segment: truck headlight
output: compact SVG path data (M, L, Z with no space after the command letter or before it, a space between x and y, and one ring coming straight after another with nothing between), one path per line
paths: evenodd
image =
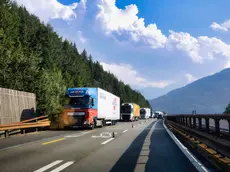
M85 122L84 120L84 124L89 124L89 120L86 120Z

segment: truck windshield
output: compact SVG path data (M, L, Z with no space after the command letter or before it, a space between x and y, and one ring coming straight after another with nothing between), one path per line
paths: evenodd
M125 105L121 106L121 113L131 113L132 109L130 105Z
M74 106L79 106L77 105L81 106L84 106L89 105L89 96L85 96L83 97L71 97L69 103L69 105Z
M140 114L146 114L146 110L145 109L141 109L140 112Z

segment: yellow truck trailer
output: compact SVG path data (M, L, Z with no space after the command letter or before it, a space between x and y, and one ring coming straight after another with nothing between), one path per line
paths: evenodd
M138 104L132 103L123 103L121 106L121 120L126 121L134 121L140 119L140 106Z

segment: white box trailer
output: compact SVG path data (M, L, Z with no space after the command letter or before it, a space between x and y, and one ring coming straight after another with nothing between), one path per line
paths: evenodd
M113 122L111 121L116 121L120 119L120 98L117 96L111 93L100 88L97 88L97 96L98 100L97 107L98 112L97 117L99 120L101 119L105 120L107 124Z
M151 109L149 108L145 108L146 110L146 119L150 118L151 114Z

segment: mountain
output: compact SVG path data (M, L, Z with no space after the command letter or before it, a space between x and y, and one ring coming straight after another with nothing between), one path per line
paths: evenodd
M167 94L149 101L151 105L154 110L165 110L170 114L187 113L191 113L195 109L197 114L201 114L207 113L205 114L223 113L227 105L230 101L230 68L221 71L213 75L205 77L185 86L186 87L179 88L172 91Z

